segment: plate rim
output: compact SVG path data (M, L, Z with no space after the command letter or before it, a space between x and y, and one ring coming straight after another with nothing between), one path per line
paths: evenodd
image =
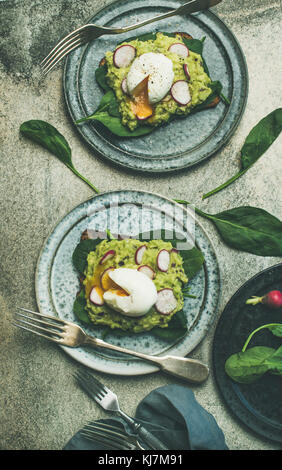
M227 25L218 15L209 9L190 15L196 17L199 13L209 15L217 21L222 27L226 29L231 36L234 43L240 55L240 60L244 67L244 90L245 90L243 103L240 107L240 111L236 118L229 127L228 131L213 150L204 155L196 161L181 165L171 168L167 167L163 168L148 168L136 167L133 165L113 159L111 157L100 152L90 140L83 132L80 126L75 125L75 119L67 95L66 84L68 63L70 55L68 55L65 61L63 72L63 91L65 102L70 118L82 140L84 140L90 148L96 152L97 156L108 163L113 165L118 168L132 172L137 172L144 175L149 174L162 174L176 173L182 170L188 170L194 166L200 164L214 156L226 146L236 131L240 123L245 111L248 99L249 89L249 77L247 63L242 47L230 28ZM89 21L96 15L98 15L112 5L119 3L119 0L115 0L107 5L97 10L88 20ZM82 52L79 59L80 64L88 44L85 45L80 48ZM219 127L221 127L229 111L228 109ZM148 162L150 162L150 157L148 157Z
M75 206L62 217L58 221L53 228L45 238L39 253L35 270L35 294L38 311L43 314L43 312L39 300L39 289L38 276L41 260L49 240L66 218L77 209L82 207L87 203L101 196L119 193L139 193L156 196L171 204L175 205L181 208L181 210L188 211L184 206L161 194L149 191L133 190L128 189L124 190L119 190L106 191L96 194ZM134 371L129 368L128 372L124 367L122 372L118 371L114 368L110 370L105 370L105 367L95 364L95 359L93 364L93 359L80 358L79 352L79 348L69 348L62 345L58 345L73 359L92 369L105 373L122 376L136 376L145 375L159 371L158 367L152 364L142 360L136 360L135 363L141 365L141 368ZM215 321L221 296L221 277L220 268L217 255L213 244L202 225L193 214L189 214L195 219L195 222L204 235L209 244L215 260L216 272L218 283L216 293L217 296L211 319L207 322L209 329ZM207 333L206 329L195 346L180 357L184 357L191 352L202 343ZM48 291L50 295L49 284L48 286ZM53 302L51 298L52 306Z
M280 262L263 269L252 276L246 281L236 290L224 307L218 319L215 329L212 346L212 365L215 381L217 388L225 403L228 409L241 425L244 425L248 429L254 432L258 436L278 443L282 443L282 429L278 429L279 436L275 434L275 430L277 434L277 428L270 423L267 423L267 430L265 434L262 429L263 425L256 427L253 423L254 419L261 423L259 419L243 405L243 402L239 400L238 395L233 390L238 384L234 383L234 387L230 378L226 376L224 378L224 384L222 384L222 380L218 371L218 367L216 364L216 356L219 352L215 350L215 344L217 336L221 332L223 321L227 319L222 319L222 316L226 310L230 308L234 300L249 284L254 282L257 278L266 274L270 271L278 269L282 271L282 262ZM240 412L237 411L230 402L234 401L235 396L236 403L239 404ZM242 412L253 418L251 422L242 418ZM230 393L232 394L232 399L228 398ZM228 387L225 386L227 382ZM266 425L264 422L264 428ZM228 389L226 393L226 388Z

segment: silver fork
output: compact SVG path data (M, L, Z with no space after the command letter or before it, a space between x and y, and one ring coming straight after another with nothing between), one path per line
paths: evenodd
M75 49L85 44L94 39L106 34L119 34L124 33L172 16L179 15L189 14L209 8L221 2L223 0L190 0L190 1L182 5L178 8L169 12L129 26L121 28L111 28L94 24L87 24L78 28L63 38L50 52L43 60L40 65L42 66L42 71L45 75L49 72L68 54Z
M167 450L163 443L158 439L142 425L129 416L123 411L120 408L117 395L106 386L99 381L93 374L85 370L81 369L74 374L79 384L89 395L93 399L102 407L106 410L113 412L122 417L128 424L135 434L143 440L152 449Z
M80 433L81 436L93 442L99 443L105 446L112 450L145 450L138 440L135 436L131 436L122 432L122 431L118 426L110 425L108 423L97 422L93 423L90 423L84 426Z
M60 345L71 347L88 346L105 348L124 353L140 358L153 363L163 371L179 378L195 383L200 383L207 379L209 372L208 367L200 361L188 358L173 356L153 356L142 353L117 346L86 334L80 326L68 321L63 320L57 317L43 314L23 308L19 308L23 313L16 313L16 320L12 323L16 326L38 335Z

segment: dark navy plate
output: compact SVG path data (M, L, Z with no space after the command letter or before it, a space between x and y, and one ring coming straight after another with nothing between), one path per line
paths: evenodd
M246 300L253 295L261 296L272 290L281 290L282 284L282 262L259 273L244 284L235 294L227 304L221 316L216 329L213 346L213 365L216 382L224 399L236 417L249 428L264 437L277 442L282 442L282 377L267 374L252 384L238 384L231 380L224 371L224 365L227 358L232 354L240 351L250 333L261 325L274 322L282 323L282 309L273 310L261 304L254 306L245 304ZM255 334L248 347L259 346L267 346L277 348L281 345L281 338L276 337L269 331L265 329Z
M223 86L223 93L231 102L230 107L221 101L217 107L199 112L182 119L176 119L143 137L133 138L122 138L115 136L99 123L90 122L76 126L81 136L90 146L96 155L124 168L142 172L159 173L175 171L189 167L212 156L224 146L233 134L239 123L245 108L248 90L248 76L246 64L242 51L235 37L225 24L210 10L192 15L177 16L148 25L129 33L118 35L105 35L72 52L66 60L63 83L66 102L71 118L74 122L82 117L92 114L98 106L103 94L95 79L95 71L107 50L114 50L117 44L133 36L155 31L171 32L184 31L199 39L205 37L204 55L212 80L220 80ZM130 25L177 8L181 4L180 0L120 0L107 6L93 16L89 22L112 27Z

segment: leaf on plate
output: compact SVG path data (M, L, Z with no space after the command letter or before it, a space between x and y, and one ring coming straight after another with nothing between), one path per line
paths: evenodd
M270 369L267 363L267 359L271 357L275 352L276 349L262 346L256 346L248 349L246 351L233 354L227 360L225 364L225 371L230 378L237 382L242 383L251 383L255 381L263 375Z
M170 342L175 341L184 337L188 330L187 327L187 320L185 315L182 310L176 313L172 318L169 323L167 327L163 328L158 327L154 327L151 331L151 333L159 338Z
M87 257L90 252L95 250L97 246L102 240L99 238L95 239L87 239L80 241L80 242L76 247L73 253L72 258L73 264L79 274L83 275L85 270L87 266Z
M74 313L77 318L84 323L90 324L91 322L85 308L86 306L86 302L84 289L82 289L74 301L73 310Z

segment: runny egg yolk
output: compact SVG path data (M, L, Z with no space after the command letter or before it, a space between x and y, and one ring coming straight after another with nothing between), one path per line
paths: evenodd
M102 299L104 292L109 291L114 293L119 296L128 296L129 294L123 289L119 286L110 278L109 273L110 271L116 268L109 268L105 271L105 267L101 265L96 267L94 275L86 281L85 289L86 297L89 297L91 291L93 287L96 287L96 290L99 294Z
M148 91L148 87L149 75L143 79L135 88L132 93L132 97L131 106L132 110L139 120L146 119L151 116L152 116L153 112L153 107L149 102Z

